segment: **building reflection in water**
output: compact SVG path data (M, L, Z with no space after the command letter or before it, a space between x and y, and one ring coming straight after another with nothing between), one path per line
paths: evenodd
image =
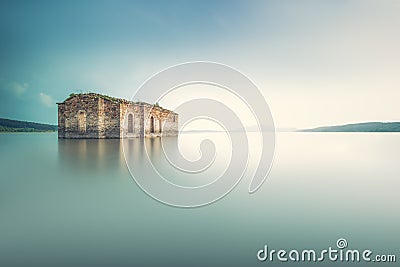
M67 168L70 170L89 172L97 172L106 170L110 168L114 169L117 168L125 167L121 140L117 139L58 139L58 154L61 167Z
M164 137L160 138L136 138L114 139L60 139L58 142L58 155L60 168L64 174L70 177L89 179L93 178L100 179L131 179L133 174L136 179L141 178L156 184L161 177L170 182L176 184L183 186L201 186L212 182L219 177L226 167L225 164L218 163L218 158L214 161L211 156L203 153L199 160L188 162L182 155L178 145L178 137ZM211 168L205 168L205 172L186 172L174 167L169 160L178 166L189 166L189 169L203 169L207 162L211 162ZM199 150L198 142L194 142L194 137L189 136L184 145L186 149ZM163 147L168 150L168 160L164 153ZM226 160L223 154L219 162ZM129 166L128 170L127 162Z
M141 169L145 170L152 167L148 165L149 162L148 157L150 160L154 167L156 167L166 161L163 153L162 148L161 138L133 138L131 139L122 139L123 147L125 155L123 155L124 159L128 161L130 166L136 169ZM168 137L168 140L171 141L177 142L177 137Z
M125 153L129 153L129 160L131 160L136 168L143 168L148 167L145 163L145 157L149 157L154 165L162 164L165 160L162 149L161 138L133 138L129 139L58 139L58 155L60 167L69 172L92 173L105 172L119 170L127 171L125 159L123 142L125 142ZM177 142L177 137L167 137L170 142Z

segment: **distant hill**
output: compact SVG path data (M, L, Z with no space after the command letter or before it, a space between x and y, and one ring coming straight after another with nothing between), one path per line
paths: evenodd
M303 132L400 132L400 122L367 122L365 123L358 123L342 125L334 126L318 127L318 128L298 130L298 131Z
M44 132L57 131L57 125L44 124L31 122L14 120L0 118L0 132Z

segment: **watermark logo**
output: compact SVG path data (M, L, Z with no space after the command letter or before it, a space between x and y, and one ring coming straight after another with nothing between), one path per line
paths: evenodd
M140 167L147 166L145 171L138 167L138 160L131 157L131 152L135 149L127 139L123 140L124 154L128 168L133 178L143 191L155 199L166 204L179 207L197 207L213 203L228 194L241 180L247 167L249 152L248 138L245 127L235 112L235 108L210 98L202 98L189 100L172 110L179 114L179 123L180 127L191 121L199 118L214 121L224 128L230 139L232 153L228 166L225 171L211 182L200 186L186 186L175 183L164 173L159 172L152 162L152 158L146 149L144 158L140 159ZM146 81L132 97L132 101L139 99L149 103L157 103L161 98L175 90L188 85L199 84L216 86L236 96L248 107L257 122L258 129L261 134L261 153L257 168L248 187L248 192L253 193L257 191L267 178L273 161L275 146L275 129L271 112L264 97L253 82L242 73L231 67L222 64L210 62L190 62L170 67L158 73ZM169 167L189 175L203 172L209 168L218 152L214 143L208 139L203 140L200 145L201 156L198 160L192 161L186 160L179 151L178 143L172 144L161 137L162 151L168 160ZM150 114L149 111L145 116L144 120L149 122Z
M348 244L347 243L346 239L342 238L339 238L336 243L336 244L339 249L343 249L347 247Z
M330 247L321 250L307 249L302 250L292 249L287 250L281 249L277 250L275 249L271 249L266 245L261 249L257 251L257 260L264 262L319 262L327 261L334 262L383 262L387 263L396 262L396 255L392 254L375 254L369 249L365 249L361 250L357 249L348 249L348 244L347 240L343 238L339 238L336 243L336 247Z

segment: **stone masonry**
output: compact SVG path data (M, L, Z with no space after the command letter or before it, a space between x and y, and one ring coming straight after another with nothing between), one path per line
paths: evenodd
M133 102L123 99L116 98L94 93L88 93L84 94L71 94L63 103L58 103L58 138L109 138L144 137L176 136L178 133L178 114L166 109L150 104L142 102Z

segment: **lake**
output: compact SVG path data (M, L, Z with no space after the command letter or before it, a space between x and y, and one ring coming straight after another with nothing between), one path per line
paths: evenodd
M396 254L399 262L400 224L399 206L400 202L400 134L391 133L277 133L275 159L269 176L261 188L254 194L247 193L250 180L257 165L257 155L260 151L256 136L249 139L252 154L243 178L235 189L225 197L213 204L191 209L171 207L155 200L142 191L130 175L126 164L121 140L58 140L56 133L21 133L17 134L0 134L0 157L1 167L0 190L0 266L242 266L284 266L279 262L261 262L256 258L257 251L267 245L273 249L322 249L335 246L338 238L345 238L352 249L368 249L377 254ZM153 159L162 170L169 169L162 157L159 139L131 140L137 158L144 154L142 147L149 147ZM216 140L218 155L209 173L216 174L224 169L224 163L231 153L222 133L207 133ZM194 159L199 157L198 143L205 133L186 133L181 136L180 147L187 158ZM172 180L193 185L213 181L210 175L198 176L191 180L182 179L176 171L165 170ZM338 266L352 265L349 263L324 261L313 265ZM295 262L292 266L301 266L310 264ZM363 262L353 264L363 266ZM396 263L386 263L392 267Z

